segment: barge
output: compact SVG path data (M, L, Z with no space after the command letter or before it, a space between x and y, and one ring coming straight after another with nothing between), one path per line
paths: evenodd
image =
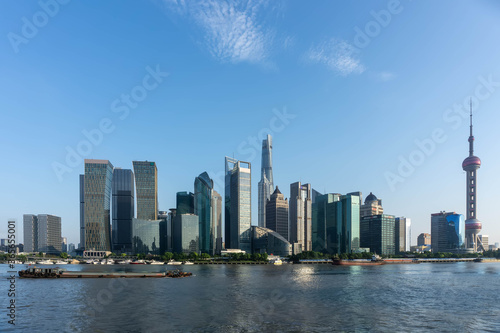
M192 273L179 270L174 270L170 271L153 273L149 272L108 272L110 273L98 272L72 271L68 271L64 269L56 268L43 268L33 267L18 272L20 278L178 278L192 276Z

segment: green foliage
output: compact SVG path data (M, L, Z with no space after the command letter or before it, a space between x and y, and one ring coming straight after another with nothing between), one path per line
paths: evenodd
M121 255L122 257L126 257L128 255L126 253L122 253Z
M173 257L173 253L169 252L165 252L161 257L162 260L166 262L166 261L170 261Z
M206 253L202 253L200 257L202 258L200 259L210 259L211 257L210 255Z
M62 252L60 255L61 258L66 259L68 258L68 254L66 252Z

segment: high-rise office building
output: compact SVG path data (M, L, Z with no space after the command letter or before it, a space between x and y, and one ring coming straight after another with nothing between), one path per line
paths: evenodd
M362 248L370 248L370 251L377 254L386 255L390 255L395 254L395 217L390 215L383 214L379 215L365 216L361 218L360 229L360 239Z
M191 214L176 214L173 225L173 251L177 253L184 253L189 254L193 252L195 253L199 253L199 219L197 215Z
M85 159L85 166L84 191L84 211L85 233L85 249L99 251L111 251L110 211L113 173L113 165L107 160L99 160Z
M62 237L61 246L61 251L67 253L68 253L68 246L67 239L66 237Z
M163 220L144 220L132 218L132 249L134 254L153 254L157 255L160 254L160 224Z
M148 220L156 220L158 211L158 190L157 167L155 162L145 161L133 161L133 166L135 178L137 209L137 219Z
M453 212L443 212L431 214L431 246L432 252L460 252L465 246L465 224L463 215L457 214Z
M311 184L306 184L302 185L301 182L297 182L290 185L289 216L289 222L290 228L289 241L292 245L293 253L296 254L306 251L312 251L312 211Z
M207 253L211 255L215 254L221 246L221 223L221 197L213 188L213 182L210 178L207 172L204 172L195 178L194 187L195 191L194 196L194 214L199 217L199 249L201 253Z
M335 202L336 208L335 212L337 221L337 240L335 241L336 253L354 253L359 251L360 247L360 208L362 193L360 192L352 192L341 196L337 202Z
M62 249L61 234L61 218L57 216L46 214L39 214L37 217L38 233L37 237L38 247L38 251L43 252L49 254L60 254Z
M265 224L267 228L272 230L278 233L283 237L288 240L289 229L288 220L288 199L285 199L283 194L279 190L276 185L276 189L267 201L266 206Z
M409 252L411 247L411 219L404 217L397 217L395 220L395 249L396 253L405 252Z
M417 246L422 246L431 245L431 235L428 233L421 233L417 238Z
M272 139L271 135L267 135L266 139L263 140L262 145L261 177L261 179L258 184L258 225L261 227L266 227L265 222L266 224L266 205L267 201L270 197L274 189L273 181L272 160Z
M38 252L38 220L36 215L32 214L23 214L23 226L24 246L25 252L31 253L32 252Z
M337 239L338 232L336 214L336 204L334 203L340 200L341 194L331 194L317 195L312 206L312 250L318 252L337 253L338 244Z
M112 190L112 243L114 252L127 253L132 253L132 220L134 217L134 175L132 170L115 168L113 173Z
M370 193L365 199L365 201L363 205L361 205L360 210L360 216L361 218L365 216L379 215L383 214L382 201L383 200L378 199L371 191Z
M86 175L83 174L79 175L79 183L80 211L80 243L79 247L82 249L86 248L85 247L85 220L84 216L85 208L84 202L85 196L85 176Z
M479 240L483 247L485 251L489 249L489 236L487 235L478 235Z
M251 223L251 164L248 162L239 161L233 158L225 157L225 201L224 205L225 209L225 245L226 249L239 249L249 253L251 252L251 233L250 229Z
M482 223L477 218L476 212L477 208L477 171L481 165L481 161L478 156L474 156L474 141L472 119L472 100L470 103L470 135L468 139L469 145L469 156L463 161L462 166L463 170L466 171L466 212L467 220L465 221L466 239L466 245L471 251L476 252L481 249L484 250L478 242L477 236L482 228Z
M194 195L193 193L184 191L185 192L177 192L176 197L176 214L180 215L185 214L194 214Z

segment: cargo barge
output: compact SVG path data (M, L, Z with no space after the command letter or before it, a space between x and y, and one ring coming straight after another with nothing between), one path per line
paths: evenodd
M110 273L98 272L72 271L68 271L64 269L54 268L43 268L33 267L18 272L20 278L178 278L192 276L192 273L179 270L174 270L170 271L153 273L145 272L108 272Z

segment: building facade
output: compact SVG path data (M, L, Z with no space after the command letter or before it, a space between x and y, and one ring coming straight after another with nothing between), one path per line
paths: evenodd
M163 220L145 220L137 219L133 218L132 223L132 248L134 254L149 254L160 255L160 224Z
M134 175L132 170L115 168L113 173L112 190L112 248L114 252L121 253L132 253L132 220L134 217Z
M110 207L112 187L113 165L107 160L95 160L85 159L84 196L85 249L99 251L111 251L111 233L110 222L111 224Z
M478 238L480 243L485 251L489 249L489 236L487 235L478 235Z
M366 248L370 248L371 252L382 255L391 255L395 254L395 217L391 215L381 214L382 215L365 216L361 218L360 233L361 247Z
M158 190L157 167L155 162L145 161L133 161L133 166L135 177L136 196L137 206L137 219L148 220L156 220L158 211Z
M194 200L194 214L199 217L199 249L201 253L207 253L214 256L217 252L220 253L222 240L221 237L221 197L213 188L213 182L206 171L195 178L194 189L195 187Z
M251 163L240 161L226 156L225 161L225 243L226 249L239 249L249 253L251 252L251 232L250 228L251 224Z
M46 214L39 214L37 217L37 224L38 228L37 239L38 247L37 251L42 252L49 254L53 254L57 255L61 253L62 249L61 222L61 218L57 216Z
M463 216L454 212L443 212L431 214L431 246L432 252L456 252L465 248L465 224Z
M266 204L274 190L273 178L272 163L272 139L271 135L267 135L266 139L263 140L262 145L261 175L261 179L258 184L258 225L261 227L266 227Z
M83 174L79 175L79 183L80 211L80 248L83 249L85 248L85 220L84 216L85 208L85 176L86 175Z
M409 252L411 248L411 219L404 217L397 217L395 220L395 249L396 253Z
M270 255L281 256L281 257L288 256L292 254L292 247L290 243L281 235L275 231L268 228L264 228L256 226L251 226L252 236L252 253L257 253L261 254L266 253Z
M302 185L301 182L297 182L290 185L289 216L289 241L292 245L292 249L294 254L312 250L312 211L311 184L306 184Z
M421 233L417 238L417 246L422 246L431 245L431 234L427 233Z
M337 225L336 212L337 207L336 202L339 202L341 195L332 193L316 196L313 204L312 205L312 250L316 252L338 253L339 241L339 229Z
M383 214L382 201L383 200L378 199L371 191L370 193L365 199L365 201L363 205L361 205L360 210L360 216L361 218L365 216L379 215Z
M187 254L194 253L199 253L199 219L197 215L191 214L177 214L174 221L173 228L173 251L177 253L183 253Z
M24 246L25 252L38 252L38 220L36 215L32 214L23 214L23 228Z
M354 253L360 251L360 208L362 195L361 192L353 192L341 196L338 202L336 202L336 211L335 211L337 222L337 233L338 237L336 241L338 245L337 253Z
M178 215L187 214L194 214L194 194L191 192L182 191L184 192L177 192L176 197L176 212Z
M265 224L267 228L272 230L280 234L283 238L288 240L289 232L288 216L289 212L288 207L288 199L285 199L283 194L279 190L276 185L276 189L267 201L266 206Z

